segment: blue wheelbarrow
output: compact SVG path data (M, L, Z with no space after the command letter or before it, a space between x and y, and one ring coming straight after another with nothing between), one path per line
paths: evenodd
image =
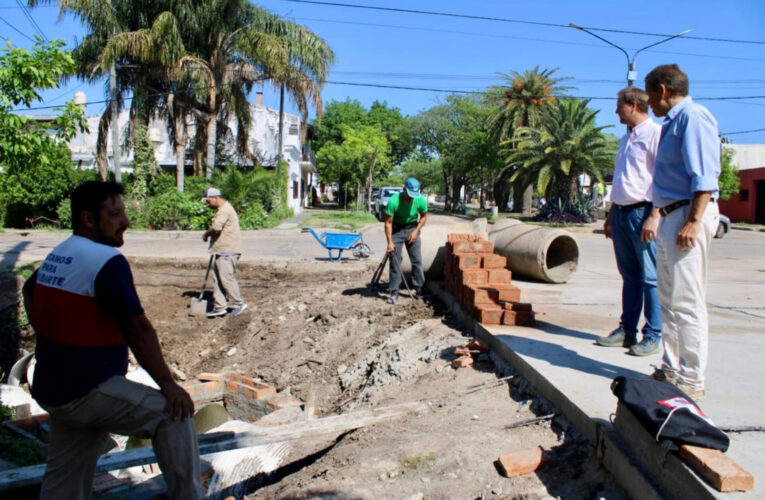
M372 253L370 247L363 242L363 236L359 233L342 233L324 232L318 235L313 228L306 227L302 229L302 232L310 232L313 236L328 252L330 261L335 262L340 260L344 250L351 250L354 256L359 259L364 259L369 257ZM338 252L333 257L333 251Z

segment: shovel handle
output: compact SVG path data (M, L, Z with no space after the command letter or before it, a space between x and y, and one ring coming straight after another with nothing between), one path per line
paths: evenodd
M209 259L207 267L202 285L199 297L200 299L204 297L204 292L209 275L214 259L215 261L216 254L212 254Z

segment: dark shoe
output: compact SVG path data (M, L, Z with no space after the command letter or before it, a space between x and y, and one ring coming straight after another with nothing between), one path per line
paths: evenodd
M416 296L422 298L426 298L430 296L430 294L428 290L423 287L417 287L416 289L415 287L415 292Z
M636 339L627 337L626 332L620 327L611 332L608 336L600 337L596 339L596 344L605 347L631 347L638 343Z
M400 292L396 291L391 293L387 300L388 305L389 304L396 304L399 298L399 293Z
M228 310L224 309L215 309L208 312L207 315L208 318L212 318L226 315Z
M242 303L242 304L235 308L231 311L231 316L236 316L240 314L245 311L248 307L247 303Z
M661 368L654 365L650 365L654 368L654 372L651 374L651 378L658 381L673 383L674 385L675 380L675 376L671 373L668 372Z
M658 352L660 343L660 341L656 339L650 338L645 338L640 342L632 346L629 350L629 354L636 356L646 356L651 355Z

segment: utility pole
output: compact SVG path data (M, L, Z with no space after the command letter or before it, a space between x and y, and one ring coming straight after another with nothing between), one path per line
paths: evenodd
M628 86L632 86L637 77L637 73L635 69L635 56L644 50L668 41L682 36L690 32L691 30L686 30L644 47L638 50L630 57L626 50L619 46L581 26L571 23L568 26L587 33L616 48L624 53L627 59L628 64L627 83Z
M117 100L117 88L116 65L113 61L110 66L110 73L109 77L110 93L112 143L113 155L114 178L117 183L121 182L120 153L120 141L119 118L119 112Z
M279 113L278 136L277 146L278 150L277 159L277 171L278 179L281 179L281 165L283 154L283 133L284 111L284 100L285 86L282 82L280 89L280 102Z

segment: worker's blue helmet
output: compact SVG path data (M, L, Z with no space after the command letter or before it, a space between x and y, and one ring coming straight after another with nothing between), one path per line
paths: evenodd
M412 198L416 198L420 196L420 184L418 180L412 177L406 179L404 186L404 188L408 196Z

